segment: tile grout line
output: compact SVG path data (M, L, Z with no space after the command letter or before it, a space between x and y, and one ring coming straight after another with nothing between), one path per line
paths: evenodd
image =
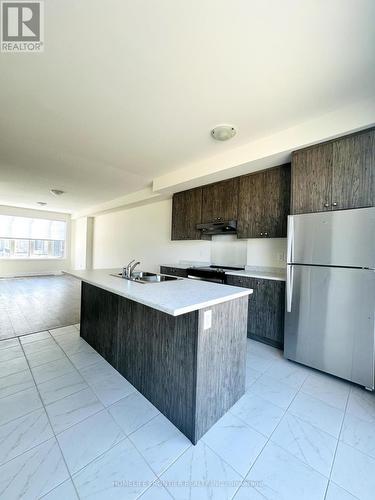
M339 411L345 414L346 408L346 403L344 409L342 409L337 406L327 403L325 400L321 399L315 395L311 395L311 394L304 391L303 388L304 382L297 391L296 397L300 393L306 396L311 399L327 406L334 410ZM335 439L338 440L336 436L316 425L309 422L300 416L291 413L294 417L299 419L304 422L321 431L324 432ZM279 406L275 403L268 400L262 396L255 393L252 393L257 396L276 406L280 409L285 410ZM291 387L284 383L282 384L290 389L294 389ZM285 412L289 410L289 406L294 402L292 401ZM248 390L251 391L251 386ZM349 394L351 390L351 386L349 392ZM310 376L308 374L307 378ZM340 436L341 428L339 434ZM314 370L313 374L316 371ZM274 377L269 377L272 378ZM348 395L347 398L348 400Z
M65 465L68 474L79 499L80 499L80 497L77 490L75 485L71 474L66 461L65 457L63 453L59 442L57 438L49 416L41 396L37 385L33 374L32 373L30 365L26 357L26 355L24 352L26 360L32 375L37 392L43 406L44 411L48 420L50 426L54 435L55 443L56 441L58 448L59 446L60 453ZM63 482L56 486L56 488L65 482L66 480L63 481ZM48 492L45 494L49 493L55 489L55 487ZM23 351L22 343L20 343Z
M252 429L262 435L267 439L265 444L257 456L252 465L246 474L245 479L263 451L267 444L268 444L277 428L280 426L281 422L287 413L294 400L299 393L307 394L302 390L303 385L302 383L300 387L296 392L296 393L286 409L281 408L276 405L274 405L283 410L283 414L275 428L272 432L269 437L266 436L255 429L244 420L236 416L238 418L243 421L246 426ZM120 440L119 442L112 446L87 464L76 472L73 474L77 474L83 469L109 451L115 446L121 442L125 439L128 438L135 448L145 461L152 471L153 469L144 456L138 449L135 444L130 437L130 436L136 432L141 428L146 425L152 420L157 417L161 413L159 413L143 424L137 429L133 431L129 434L127 434L121 429L122 432L124 432L125 437ZM160 477L177 461L192 447L190 445L164 470L159 474L153 471L157 478L151 485L140 493L136 498L141 498L152 486L152 485L156 483L158 478L161 481ZM347 408L350 394L352 389L351 388L347 397L345 408L342 420L339 434L338 438L335 438L337 441L335 453L331 468L330 476L328 479L325 495L326 496L328 488L336 454L342 431L344 420L347 412ZM95 393L90 384L85 377L81 374L80 370L73 365L69 357L62 347L58 343L54 336L51 335L55 342L60 348L64 353L65 357L68 359L74 370L74 371L78 373L93 391ZM132 394L134 394L134 391L129 394L121 398L110 405L106 406L102 403L104 408L94 414L95 415L100 412L106 410L119 428L120 428L110 412L109 409L121 401L127 398ZM233 466L223 459L220 455L210 448L210 446L204 443L213 453L226 463L233 469ZM36 389L40 398L40 394L38 386L35 381L34 377L31 370L30 370ZM321 475L326 478L326 476L320 473L313 468L308 464L302 462L310 468ZM244 478L241 484L235 492L233 496L237 495L239 490L244 482ZM81 421L68 428L69 429L94 415L91 415ZM75 487L72 475L67 467L68 472L70 477L73 482L74 487ZM318 401L325 402L317 398L312 396L308 394L307 395ZM42 406L46 411L46 406L41 398ZM51 427L55 437L57 439L57 435L54 431L52 425ZM54 488L52 491L56 488L68 480L65 480ZM83 369L94 365L94 363L87 366L83 367ZM65 458L60 447L60 450L65 462ZM167 488L168 495L172 495L171 494ZM323 430L318 427L313 426L320 430ZM242 478L243 476L236 471ZM23 352L24 352L23 346L21 344ZM69 396L64 397L57 401L59 401L64 398ZM266 372L261 373L263 376ZM36 368L39 366L44 366L39 364ZM265 401L270 402L266 398ZM26 356L25 357L28 363L28 360ZM60 377L55 377L53 380ZM351 447L355 450L357 448ZM262 496L264 495L260 492L259 492ZM285 386L289 387L286 383ZM65 430L61 432L63 432L68 429L63 429ZM21 390L16 392L22 392ZM75 394L81 391L77 391ZM16 417L21 419L22 417ZM37 446L43 443L39 443ZM258 395L257 396L265 399ZM78 332L79 334L79 330L77 328ZM332 407L337 409L337 407ZM36 411L35 409L31 411ZM49 491L46 495L50 493ZM48 413L47 415L49 420ZM19 456L23 454L17 455ZM362 454L366 455L365 453ZM290 455L294 456L293 454Z
M79 474L83 470L91 464L99 459L118 445L127 439L128 439L142 457L153 472L154 472L145 458L134 444L130 439L129 436L148 423L156 417L157 415L151 418L150 420L128 435L117 423L106 407L105 408L89 416L66 429L60 433L55 435L57 437L58 436L67 430L75 426L80 424L86 420L96 415L101 412L107 411L107 412L112 419L116 425L124 435L119 441L101 453L82 467L73 473L72 472L71 476L74 483L73 477ZM121 399L125 399L127 396ZM146 490L141 493L143 494ZM156 477L158 477L156 474L155 472Z
M336 458L337 452L338 447L340 442L340 438L342 431L347 411L347 408L350 396L352 389L352 387L350 387L349 393L348 393L344 410L343 415L342 421L340 426L340 430L338 434L337 442L330 470L329 477L329 482L328 482L325 494L324 499L325 500L328 492L329 484L331 480L332 473L334 466Z
M11 396L15 395L26 390L33 388L33 386L31 386L26 388L18 390L10 394L8 394L4 396L0 396L0 401L5 398ZM29 373L28 370L24 370L20 372L16 372L16 374L17 374L24 373ZM31 372L30 370L30 374L31 376ZM14 374L12 374L10 375L16 375ZM2 423L0 426L0 428L2 424L3 425ZM32 381L33 383L35 382L33 381ZM19 418L18 416L17 418Z
M42 444L43 444L52 439L53 439L53 435L48 438L35 445L28 449L20 453L0 464L0 468L1 467L7 464L13 460L34 449ZM22 418L32 413L41 410L45 410L43 409L45 408L41 407L37 409L9 422L8 423L12 422L20 418Z
M265 444L257 456L247 473L244 480L245 481L250 472L258 460L263 451L267 445L271 442L273 443L271 439L273 435L281 423L288 411L293 402L299 393L301 392L302 384L295 394L287 408L285 409L283 414L278 423L273 430L267 440ZM328 478L312 468L309 464L305 464L305 462L301 461L305 465L315 472L321 475L326 479L328 479L327 485L328 487L329 480ZM244 483L243 481L239 488L237 489L233 498L235 497ZM286 451L295 458L298 458L289 452L290 451L285 450ZM255 488L257 492L261 493L264 496L262 492L259 492L257 488ZM280 446L280 448L284 450L284 448Z
M241 483L237 490L236 489L232 498L234 498L237 494L239 490L244 483L248 474L253 466L268 443L271 436L278 426L286 413L289 407L292 403L294 399L297 395L299 391L298 390L286 410L277 406L280 410L284 411L283 415L274 430L271 434L269 438L265 435L252 427L246 422L232 413L235 417L240 419L246 426L265 437L266 441L264 445L257 456L254 462L245 475L243 475L236 470L231 464L214 450L204 441L204 437L201 438L205 446L207 446L214 455L215 455L237 473L242 479ZM193 445L191 445L180 455L160 474L161 476L175 464L177 460L181 458ZM162 480L160 476L155 473L161 482ZM139 451L137 447L135 448ZM144 455L140 452L142 456ZM168 489L166 490L170 493ZM230 412L230 408L228 411ZM247 391L246 390L245 395Z
M103 408L97 412L76 423L64 430L57 434L55 432L52 426L52 430L55 436L58 443L59 444L57 437L58 436L67 430L72 428L76 425L78 425L101 412L106 411L115 424L121 431L125 436L117 443L113 445L78 470L71 474L68 466L67 469L75 488L73 476L76 476L78 474L88 466L100 458L124 440L128 439L132 444L145 461L152 471L154 472L150 466L148 462L129 437L132 434L137 431L141 428L159 415L160 415L160 412L131 433L127 434L117 423L112 415L108 410L112 406L124 399L128 397L136 391L136 389L130 393L117 401L106 407L103 403L99 400L103 406ZM95 393L91 386L79 369L74 366L74 367L77 372L87 384L90 389ZM64 352L65 355L69 360L73 367L73 365L65 351ZM51 334L51 335L57 344L55 337ZM64 455L60 447L60 449L65 461ZM89 365L82 368L86 368L93 365ZM144 494L146 490L145 490L140 494ZM79 329L76 329L78 332L79 334ZM154 475L158 478L156 474Z

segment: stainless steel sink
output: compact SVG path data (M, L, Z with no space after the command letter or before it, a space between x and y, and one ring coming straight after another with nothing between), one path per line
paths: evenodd
M156 283L181 279L184 279L179 277L161 274L139 271L141 272L134 272L131 278L125 277L121 273L115 274L110 275L113 276L135 282L144 284L151 283Z

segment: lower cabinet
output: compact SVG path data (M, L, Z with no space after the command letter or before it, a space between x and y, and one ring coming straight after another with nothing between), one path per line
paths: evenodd
M279 348L283 348L284 340L284 319L285 297L285 283L284 281L227 275L227 284L230 285L253 289L253 294L249 297L248 324L248 337Z
M102 356L114 367L118 369L118 344L117 334L113 333L117 330L118 314L118 296L112 293L97 287L82 282L81 293L81 316L80 335L85 340Z
M175 276L186 278L187 278L188 274L186 269L163 266L160 266L160 272L161 274L165 274Z

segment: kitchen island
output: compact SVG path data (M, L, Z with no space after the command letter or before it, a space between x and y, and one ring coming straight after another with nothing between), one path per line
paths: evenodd
M245 374L248 300L252 290L231 286L186 279L146 284L129 281L112 275L119 273L118 269L71 271L67 273L82 280L81 313L81 336L152 403L195 444L208 430L245 392Z

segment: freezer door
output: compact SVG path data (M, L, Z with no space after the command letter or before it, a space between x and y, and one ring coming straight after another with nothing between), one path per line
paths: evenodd
M289 216L288 223L288 263L311 264L328 266L332 265L339 266L375 268L375 208L362 208L364 209L347 210Z
M354 382L369 388L374 388L375 282L375 272L367 270L294 265L288 267L287 290L287 307L285 322L284 355L289 359Z

